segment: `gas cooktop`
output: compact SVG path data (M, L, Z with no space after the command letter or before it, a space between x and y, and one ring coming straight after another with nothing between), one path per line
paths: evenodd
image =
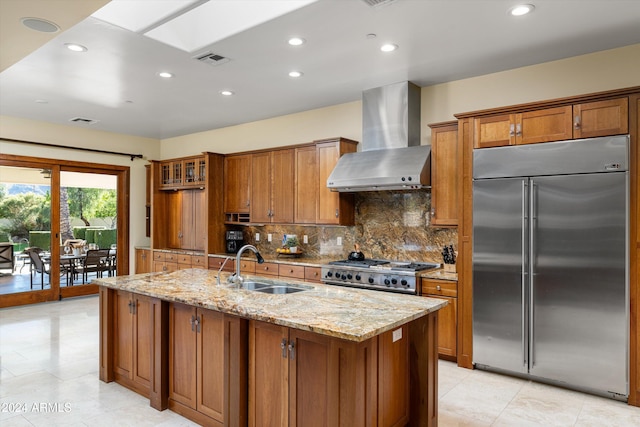
M418 294L417 277L420 271L430 269L439 268L441 264L433 263L405 262L374 259L348 260L331 261L328 265L322 265L322 282L329 284L358 287L368 289L414 294Z

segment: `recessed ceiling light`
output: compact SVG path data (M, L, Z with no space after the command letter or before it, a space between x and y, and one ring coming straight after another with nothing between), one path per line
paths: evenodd
M380 49L381 51L386 52L391 52L396 50L397 48L398 50L398 46L394 44L385 44L380 47Z
M158 75L159 76L166 79L174 77L174 75L172 73L168 72L159 72Z
M48 104L48 101L43 99L37 99L36 98L35 103L44 104Z
M297 78L303 76L303 73L299 71L292 71L288 73L289 76L293 78Z
M298 46L303 44L307 41L305 39L298 37L293 37L288 40L288 44L289 44L293 46Z
M224 96L230 96L234 95L234 92L230 90L223 90L219 92L219 93Z
M508 13L513 16L521 16L525 15L534 11L535 7L534 5L530 4L520 4L522 5L517 5L509 9Z
M26 17L21 19L22 24L31 29L36 31L48 33L54 33L60 30L60 27L56 24L50 21L45 20L40 18Z
M88 50L86 47L78 44L70 43L65 43L64 46L68 49L75 52L84 52Z

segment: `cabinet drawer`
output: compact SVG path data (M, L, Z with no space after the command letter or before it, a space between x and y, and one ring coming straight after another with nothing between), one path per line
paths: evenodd
M304 277L305 281L320 283L321 281L321 268L319 267L304 267Z
M165 253L165 261L175 263L179 262L178 261L178 254L172 253Z
M304 266L297 265L279 264L279 276L286 277L301 279L305 279L305 273Z
M241 260L240 263L241 263L240 268L241 273L246 273L255 274L256 270L256 262L251 260Z
M422 279L422 295L429 295L442 296L457 297L457 281L438 280L426 279Z
M192 257L191 255L181 254L176 254L175 257L177 258L177 262L180 264L187 264L190 266L192 262Z
M164 262L165 260L165 255L167 255L163 252L158 252L154 251L153 254L153 259L154 263L156 261Z
M209 257L208 268L214 270L219 270L224 262L224 267L223 271L230 272L235 271L235 260L231 258L225 263L226 258L222 257Z
M278 264L276 263L265 262L262 264L258 264L254 263L255 265L255 274L260 275L278 276Z
M205 257L203 256L192 256L191 259L191 263L193 268L205 268L207 267L205 263Z

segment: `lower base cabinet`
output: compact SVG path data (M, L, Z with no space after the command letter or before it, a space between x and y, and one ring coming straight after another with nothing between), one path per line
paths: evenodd
M383 427L406 425L409 421L409 338L407 325L360 343L354 343L330 337L256 321L250 321L249 330L249 427L270 426L362 426L375 425Z
M240 338L244 336L246 341L246 321L218 312L177 303L171 303L169 310L169 395L168 408L203 425L220 426L237 426L246 425L246 370L246 346Z
M153 321L151 298L125 291L115 291L115 298L113 308L114 347L113 358L113 369L115 380L149 398L150 385L152 376L152 366L151 361Z

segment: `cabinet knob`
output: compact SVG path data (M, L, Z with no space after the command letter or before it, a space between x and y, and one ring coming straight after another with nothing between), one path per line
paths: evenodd
M431 216L434 217L436 216L436 211L434 206L432 206L431 212Z
M441 286L439 285L437 285L436 288L437 291L440 291L441 290Z
M510 129L509 136L512 137L515 135L515 130L514 132L515 126L514 124L510 124Z
M580 129L581 124L580 120L580 116L578 115L577 114L574 118L574 129Z
M519 122L516 126L516 136L521 136L522 134L522 126Z
M335 217L338 218L339 216L339 211L337 208L335 211Z

